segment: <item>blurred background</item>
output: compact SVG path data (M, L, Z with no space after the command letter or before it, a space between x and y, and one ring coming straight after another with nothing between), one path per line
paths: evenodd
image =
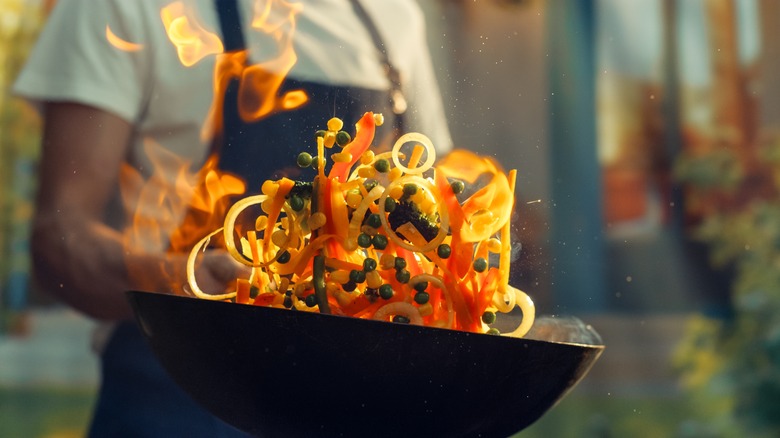
M780 117L780 2L759 0L419 0L428 18L431 48L456 146L497 157L505 168L519 170L515 231L523 248L513 266L512 282L532 295L540 314L574 315L596 328L608 349L589 374L567 398L518 437L780 437L780 139L777 128ZM36 180L39 122L33 110L9 95L9 89L54 1L0 0L0 319L0 437L63 437L84 435L99 378L97 364L87 342L94 323L63 307L29 281L27 238Z

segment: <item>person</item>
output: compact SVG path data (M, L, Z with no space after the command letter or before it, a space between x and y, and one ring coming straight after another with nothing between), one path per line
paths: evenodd
M296 8L294 32L289 34L296 57L278 93L302 89L309 99L298 108L278 111L257 121L242 119L235 109L237 96L232 85L224 98L223 128L207 139L201 135L213 104L223 101L211 91L217 55L206 56L185 67L163 24L164 9L179 4L195 24L221 37L225 52L244 49L250 62L258 64L277 55L280 43L252 26L253 19L270 1L187 0L183 1L59 0L14 87L14 92L39 107L43 120L42 152L32 238L34 270L37 280L68 305L98 322L93 344L101 359L101 386L90 429L90 436L242 436L240 432L212 417L198 406L171 381L151 353L134 322L124 291L142 288L165 293L179 293L166 273L184 265L186 255L167 253L165 245L143 251L127 247L121 233L128 223L119 192L121 170L126 164L147 179L152 173L153 161L147 146L151 142L198 167L215 151L223 155L220 165L251 183L268 177L276 170L258 165L242 169L241 162L280 164L279 160L294 159L306 140L295 135L310 135L333 115L353 122L365 111L381 112L392 121L403 121L403 130L425 132L442 153L452 146L425 38L424 17L414 0L321 0L295 4L279 0L274 7ZM223 251L208 251L197 275L203 290L223 290L239 268ZM121 50L110 43L107 34L133 44L133 50ZM408 109L398 108L400 90ZM142 278L130 274L129 267L144 274Z

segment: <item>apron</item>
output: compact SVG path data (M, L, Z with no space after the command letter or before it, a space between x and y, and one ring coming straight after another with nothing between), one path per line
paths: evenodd
M237 111L237 82L232 83L226 92L222 135L215 138L212 149L220 154L219 167L244 179L248 184L248 192L259 192L262 182L267 179L285 176L311 181L314 170L301 171L295 164L297 154L305 150L316 155L315 131L326 128L327 120L335 116L345 121L345 131L367 111L382 112L386 122L377 129L377 139L391 136L402 124L401 117L393 115L397 102L389 90L373 90L300 81L287 78L280 92L303 89L309 97L308 102L295 110L277 113L253 123L243 121ZM167 374L155 357L135 322L128 321L117 324L101 357L101 385L89 433L89 437L191 437L195 438L244 437L248 435L221 421L196 404ZM243 50L244 44L240 18L235 0L216 0L226 50ZM357 3L356 14L366 14ZM371 23L366 23L372 33L377 33ZM383 63L387 55L381 55Z

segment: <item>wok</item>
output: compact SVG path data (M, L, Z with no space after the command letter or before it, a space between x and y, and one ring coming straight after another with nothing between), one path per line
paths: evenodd
M470 333L458 331L204 300L190 297L133 291L127 293L140 327L158 358L175 381L198 402L221 419L249 433L267 437L328 436L506 437L528 426L544 414L580 380L603 351L603 346L552 342Z

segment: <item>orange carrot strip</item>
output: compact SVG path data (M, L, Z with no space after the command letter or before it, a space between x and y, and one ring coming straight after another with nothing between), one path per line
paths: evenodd
M239 278L236 284L236 302L241 304L245 304L249 303L250 285L249 281L247 279Z

